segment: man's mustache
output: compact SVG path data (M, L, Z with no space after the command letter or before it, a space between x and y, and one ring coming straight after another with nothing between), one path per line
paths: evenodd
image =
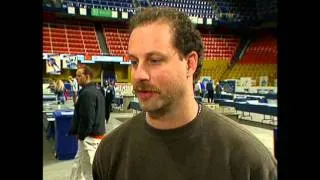
M139 91L146 91L151 92L160 93L160 88L154 86L149 84L143 83L136 83L133 87L133 92L134 94Z

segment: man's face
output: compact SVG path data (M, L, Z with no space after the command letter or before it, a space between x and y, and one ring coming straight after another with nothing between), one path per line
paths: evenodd
M181 60L179 57L178 51L173 47L171 39L171 32L169 24L157 22L141 26L133 30L129 40L128 50L132 64L132 79L133 87L140 102L141 107L144 111L151 112L162 112L161 110L172 107L173 103L181 102L182 97L184 97L187 85L187 80L186 76L187 72L187 64L186 60Z
M85 74L83 73L83 69L78 69L76 72L76 79L78 83L80 86L84 86L86 82L87 79Z

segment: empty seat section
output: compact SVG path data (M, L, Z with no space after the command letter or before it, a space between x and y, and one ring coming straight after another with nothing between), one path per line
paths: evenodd
M223 60L213 60L209 58L205 58L205 59L203 62L203 68L201 72L201 76L209 76L216 81L219 81L221 78L223 74L227 69L230 63L229 61Z
M83 39L94 40L96 40L96 36L94 35L83 35Z
M59 38L65 38L66 36L66 34L64 33L59 33L51 32L51 36L54 37L59 37L57 38L61 37Z
M83 39L84 44L91 44L98 45L98 44L97 40L87 39Z
M51 41L54 42L67 42L67 38L63 37L65 38L61 38L51 37Z
M252 41L249 45L244 55L240 60L239 63L242 64L276 64L277 62L277 49L276 38L275 38L271 36L265 36L267 37L262 37L258 39Z
M127 51L128 44L129 38L129 34L126 29L118 28L112 28L104 26L104 33L106 41L110 55L118 56L122 56L126 55Z
M84 45L81 43L82 44L78 43L69 43L71 42L68 43L70 48L72 47L79 48L84 48Z
M231 35L227 35L209 34L201 34L205 49L204 52L204 56L210 59L214 60L223 59L229 61L231 60L234 55L240 39L236 38ZM234 38L237 41L233 42Z
M74 43L81 44L83 43L83 40L81 39L68 39L69 44L70 43Z
M69 39L82 39L81 34L68 34L67 37Z
M84 47L86 51L86 53L90 52L90 54L99 55L101 54L101 52L97 37L96 36L96 32L94 26L81 26L81 30L83 41ZM92 52L94 53L91 53Z
M44 39L43 44L43 46L49 46L50 47L51 46L51 42L49 41L45 41Z
M52 46L55 47L67 47L67 43L63 42L52 42Z
M85 52L84 48L69 48L70 51L77 52Z
M49 46L43 45L43 52L48 53L52 53L52 49L51 46Z
M99 46L96 44L85 44L85 48L88 49L99 49Z
M253 86L259 85L260 77L263 76L267 76L269 80L267 85L271 86L274 85L274 81L277 77L277 47L276 38L271 35L263 36L254 40L252 40L241 59L237 63L231 70L224 78L229 79L237 79L243 77L251 77L253 81Z
M100 49L88 49L90 48L86 49L86 52L93 53L99 53L97 54L101 53Z
M97 55L100 55L101 50L100 50L98 41L96 37L95 27L91 24L85 23L87 24L80 24L76 22L62 24L64 23L60 22L60 24L51 23L47 23L43 28L43 41L44 41L43 45L47 51L52 43L52 48L54 52L61 52L73 54L86 54L86 48L89 52L93 52Z

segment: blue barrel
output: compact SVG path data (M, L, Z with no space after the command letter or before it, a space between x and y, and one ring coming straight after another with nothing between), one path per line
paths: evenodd
M58 110L54 112L55 122L55 131L56 147L55 145L57 159L61 160L65 160L74 159L75 156L77 152L78 146L78 142L75 136L72 136L68 134L71 127L71 124L73 116L73 111L71 110Z

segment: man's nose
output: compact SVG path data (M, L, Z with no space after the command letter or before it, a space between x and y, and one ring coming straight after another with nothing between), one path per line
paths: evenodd
M139 63L137 68L133 68L132 71L132 76L135 82L136 81L141 81L148 80L150 79L150 75L148 69L141 63L140 65Z

